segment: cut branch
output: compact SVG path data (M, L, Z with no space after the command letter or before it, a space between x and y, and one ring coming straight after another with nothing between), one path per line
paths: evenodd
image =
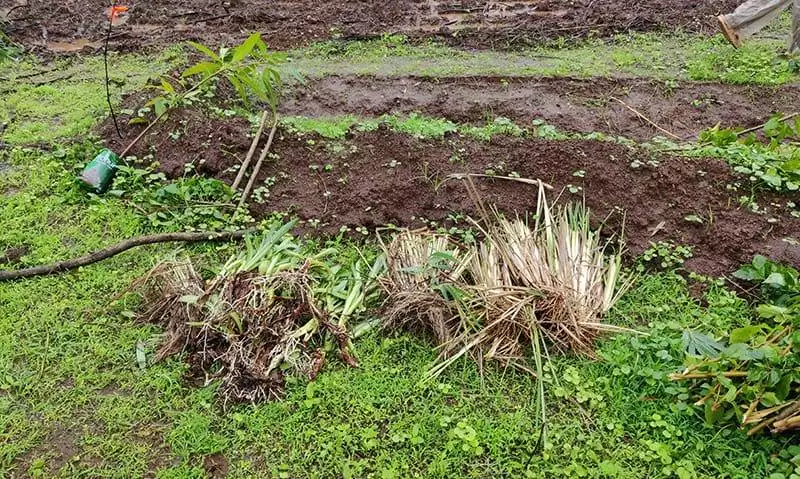
M749 128L736 133L737 136L739 136L753 132L761 129L766 126L767 122L761 124L754 127ZM800 113L792 113L778 119L779 122L784 122L795 117L799 115Z
M714 377L721 375L722 376L729 378L745 377L749 374L745 371L727 371L729 372L717 373L677 373L669 375L670 380L674 381L678 381L690 379L702 379Z
M142 236L125 240L110 247L96 251L84 256L47 265L43 265L19 270L10 270L0 271L0 281L5 281L40 276L56 274L88 265L107 259L137 246L169 242L190 242L239 240L249 233L255 232L256 228L231 232L204 232L182 233L167 233Z
M681 138L667 130L663 128L648 118L643 114L620 99L612 96L609 98L619 103L632 112L638 117L653 127L657 130L674 139L678 140L682 140Z

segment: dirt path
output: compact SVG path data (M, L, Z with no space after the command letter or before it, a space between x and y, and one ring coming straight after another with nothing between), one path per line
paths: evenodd
M237 41L249 31L260 30L273 48L286 48L328 38L360 38L388 33L401 33L413 37L439 37L454 45L483 48L538 44L547 39L604 35L622 31L649 31L664 28L705 32L714 31L713 16L736 5L736 0L711 1L670 0L662 2L644 2L628 0L519 0L506 2L479 0L447 1L439 0L356 0L345 2L327 2L304 0L191 0L132 0L122 3L131 7L127 24L115 29L113 43L115 48L128 51L147 46L161 46L189 39L202 41L213 45ZM96 48L103 37L105 22L104 10L110 3L106 0L70 0L54 3L37 0L0 0L0 14L11 22L8 32L13 39L28 46L67 51Z
M686 83L670 86L658 81L601 79L579 80L561 78L547 79L513 78L403 78L391 79L348 77L327 77L294 91L282 104L283 113L310 116L331 116L347 114L378 116L386 113L418 111L430 116L447 118L457 122L478 122L498 116L507 117L522 125L538 118L569 132L601 132L646 141L657 135L666 136L618 101L622 101L668 131L683 139L691 139L703 130L720 123L724 126L752 127L762 124L774 113L800 112L800 86L787 86L778 88L728 85L713 83Z
M788 199L760 197L758 203L769 210L770 214L755 214L737 206L738 193L725 190L733 180L727 164L714 160L654 157L651 152L607 142L497 138L489 143L472 141L453 136L441 141L425 141L381 129L370 133L359 133L342 142L312 141L281 132L273 150L281 159L266 166L260 179L273 178L275 183L263 194L264 202L251 204L257 217L275 211L287 211L307 220L319 220L319 232L336 233L341 226L374 228L389 223L402 226L421 226L424 220L446 223L453 213L471 213L475 210L459 180L445 180L448 174L460 172L511 174L543 179L559 190L569 185L582 188L572 199L585 198L597 221L606 218L609 231L621 231L624 217L626 239L632 255L641 253L652 241L669 240L694 247L694 257L687 265L697 272L716 275L729 273L758 253L800 267L800 247L782 240L800 232L800 221L769 205ZM170 176L182 176L185 162L197 162L199 173L229 181L249 145L247 121L239 119L225 121L207 118L197 111L172 116L165 129L185 132L175 140L164 134L154 133L141 142L135 155L153 151L163 170ZM500 180L479 180L486 199L507 212L523 214L535 210L535 195L530 185ZM685 220L691 214L703 219L702 225ZM132 127L124 135L131 138L140 127ZM113 131L106 125L107 138L113 138ZM116 140L110 140L111 147L117 147Z

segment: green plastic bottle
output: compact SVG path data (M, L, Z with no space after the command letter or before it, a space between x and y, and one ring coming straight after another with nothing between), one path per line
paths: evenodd
M84 169L79 179L88 187L99 193L104 193L110 185L116 172L119 159L117 155L112 151L108 149L103 149Z

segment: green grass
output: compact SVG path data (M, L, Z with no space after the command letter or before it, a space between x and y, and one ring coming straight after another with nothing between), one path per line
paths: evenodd
M90 56L58 61L53 65L42 65L30 59L25 60L0 62L0 124L9 122L1 137L8 144L22 144L47 143L84 134L96 123L97 118L107 115L108 109L105 92L102 56ZM157 55L111 55L109 59L112 99L115 104L120 101L122 94L140 90L150 78L156 78L173 66L183 61L183 54L179 48L170 48ZM18 76L37 72L46 72L28 80L17 81Z
M608 40L595 39L566 43L553 42L549 45L518 51L466 51L432 43L412 44L398 36L374 40L344 42L328 41L290 52L291 59L283 71L314 78L330 75L451 77L479 75L506 76L566 76L587 78L596 76L641 77L665 80L710 80L728 83L776 85L798 81L798 75L790 71L788 60L777 58L785 49L785 41L777 39L777 33L771 33L748 41L744 48L735 50L719 35L712 37L677 32L672 34L638 33L619 35Z
M779 85L798 81L798 75L790 72L787 60L777 57L786 45L774 36L753 39L742 49L734 50L719 36L711 37L677 33L673 34L623 34L608 40L596 39L564 44L556 42L540 48L514 52L479 51L460 50L433 43L412 44L401 36L389 36L375 40L344 42L332 41L289 52L291 60L281 68L284 78L336 75L417 76L440 77L468 75L597 77L602 76L639 76L667 81L690 80L711 80L731 83ZM0 61L0 124L7 123L1 139L8 144L48 143L85 134L97 118L107 113L101 57L93 56L60 60L52 65L43 65L29 58ZM145 83L185 61L185 54L176 46L157 55L111 55L112 102L118 103L122 94L140 90ZM18 77L38 72L42 75L17 81ZM329 134L340 132L344 125L338 125Z
M675 348L683 326L716 331L749 321L748 305L720 287L712 286L706 308L688 296L684 280L671 274L644 277L622 301L611 320L651 332L652 336L619 335L602 343L599 361L558 357L546 377L550 397L549 442L539 451L532 377L489 367L482 378L473 363L463 362L432 383L418 383L436 355L426 342L404 336L385 338L372 334L356 343L360 367L353 370L333 361L314 383L290 380L286 401L221 410L214 400L214 387L190 388L180 381L185 367L178 358L140 369L135 359L135 346L141 341L150 355L159 337L156 328L135 323L125 313L135 302L108 307L109 293L120 291L162 253L158 250L142 250L63 276L0 285L0 369L6 373L1 384L0 473L72 477L138 477L156 468L160 477L204 477L202 466L204 457L222 454L229 463L230 477L626 477L760 477L787 464L770 465L769 455L781 446L776 440L750 440L736 430L705 427L700 417L677 401L665 376L681 365ZM90 229L71 238L80 251L99 241L89 224L105 224L107 241L136 229L136 222L112 203L97 206L96 217L84 217L91 205L76 199L77 204L57 210L56 216ZM52 179L62 174L55 165L38 171L39 185L54 184L56 193L70 197L72 189ZM5 231L27 213L3 209L0 224ZM38 208L49 210L51 203L28 209L34 224ZM68 252L56 246L48 255L59 258ZM71 456L57 461L58 450Z

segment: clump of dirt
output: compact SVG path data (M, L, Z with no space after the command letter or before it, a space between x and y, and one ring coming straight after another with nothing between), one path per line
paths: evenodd
M0 255L0 264L4 264L11 265L19 263L20 259L28 253L29 249L28 245L22 245L22 246L6 248Z
M272 150L279 158L264 165L255 187L261 187L261 202L252 201L251 210L257 218L278 211L297 215L321 234L337 234L342 227L371 229L389 224L401 226L442 225L468 226L461 215L474 213L474 206L460 180L447 178L452 173L474 173L539 178L563 193L561 200L585 200L597 222L605 221L607 231L624 232L630 255L638 255L656 241L669 240L694 247L694 256L685 265L694 271L715 276L727 274L759 253L798 267L800 250L794 242L784 240L800 232L800 221L770 204L785 204L786 198L764 194L758 201L770 214L756 214L738 206L738 194L726 188L737 181L726 164L715 159L695 159L658 155L653 152L610 142L584 140L550 141L541 139L496 137L490 142L475 141L452 135L443 140L424 140L382 129L353 134L341 142L279 131ZM170 176L180 176L189 160L203 165L197 171L231 183L249 143L246 121L214 119L193 111L172 115L165 126L185 124L187 133L176 141L155 133L136 148L148 152L151 140L161 169ZM535 211L537 198L531 186L510 180L476 179L482 195L503 212L522 215ZM223 132L222 141L201 141L212 132ZM124 134L130 138L140 127Z
M207 475L212 478L223 478L228 476L229 460L222 454L218 453L205 457L203 460L203 467Z
M668 86L653 80L631 79L601 79L482 77L438 78L413 77L399 78L371 78L331 76L309 83L306 88L292 90L280 107L285 114L312 116L330 116L348 114L375 116L389 113L418 111L429 116L442 117L458 122L471 123L491 117L504 116L524 126L537 118L566 131L583 133L600 132L642 140L666 135L637 116L627 105L668 131L682 139L694 138L702 131L719 123L724 127L752 127L762 124L777 112L791 112L800 110L800 86L771 87L726 85L717 83L691 82Z
M156 0L140 1L132 0L124 3L130 8L127 22L113 29L112 48L128 51L148 46L161 46L185 40L197 40L213 45L240 41L250 31L261 31L272 48L288 48L330 38L364 38L388 33L399 33L418 38L438 37L458 46L499 48L538 43L552 38L604 35L625 31L646 31L669 28L705 32L714 31L714 15L733 9L737 4L737 0L711 1L670 0L658 3L645 3L632 0L561 0L501 2L482 0L465 0L458 2L435 0L401 0L395 1L357 0L346 2L315 2L308 0L295 0L279 2L231 0L222 2L212 0L178 1ZM52 51L69 52L99 48L105 35L107 2L97 0L66 0L54 6L45 2L18 3L6 0L0 4L9 23L8 32L12 39L31 47L48 48Z

